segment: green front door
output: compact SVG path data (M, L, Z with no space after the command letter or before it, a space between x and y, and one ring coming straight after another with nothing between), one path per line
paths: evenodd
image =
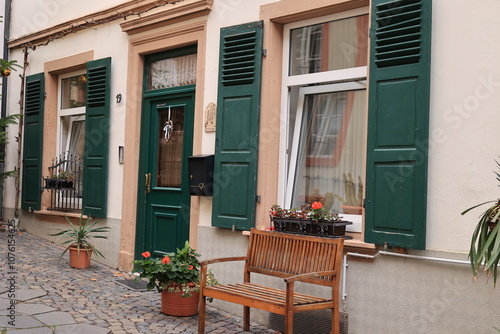
M161 256L168 252L173 252L178 248L182 248L185 242L189 237L189 223L190 201L187 158L192 154L194 107L194 86L182 89L185 93L165 94L155 94L158 96L146 98L143 106L141 132L141 151L140 155L137 234L136 256L144 251L150 251L152 255Z

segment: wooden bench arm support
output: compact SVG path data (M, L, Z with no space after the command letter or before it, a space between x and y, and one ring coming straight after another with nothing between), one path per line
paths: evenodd
M285 283L292 283L296 281L301 281L307 279L312 279L325 276L330 276L335 277L337 273L336 269L331 271L322 271L309 273L292 276L284 279Z
M242 257L233 257L219 258L207 260L200 262L200 265L201 267L206 266L210 264L217 263L235 261L246 261L248 257L244 256L240 256Z
M199 282L202 287L206 285L208 266L210 264L229 262L240 261L245 261L247 260L247 256L242 256L240 257L233 257L219 258L207 260L200 262L200 268L201 266L200 275L200 282Z

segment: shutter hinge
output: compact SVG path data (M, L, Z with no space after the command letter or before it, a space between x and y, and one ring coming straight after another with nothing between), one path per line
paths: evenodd
M256 195L256 201L257 203L261 203L261 195Z
M262 56L265 57L267 56L267 49L262 49Z

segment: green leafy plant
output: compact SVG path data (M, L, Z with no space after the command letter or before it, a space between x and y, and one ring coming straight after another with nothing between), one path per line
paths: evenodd
M5 77L9 76L11 72L11 70L15 70L15 67L21 68L23 67L19 65L16 60L12 60L10 61L2 59L0 59L0 75L1 75Z
M135 268L139 271L139 275L136 280L145 278L149 280L147 287L150 291L155 288L160 292L166 289L171 292L177 292L182 291L182 297L190 297L191 293L199 290L200 268L200 264L198 258L201 255L191 248L188 241L186 241L183 249L177 249L176 253L169 253L162 258L153 258L148 251L142 253L143 259L134 261ZM209 284L214 285L219 284L211 272L208 274Z
M65 181L75 181L76 179L76 174L69 171L66 171L62 169L60 169L57 174L52 174L51 177L53 179Z
M1 118L0 119L0 146L5 145L8 143L6 129L8 125L18 124L17 123L18 118L19 120L20 115L18 114L13 114L15 115L11 115ZM0 183L1 183L7 178L15 175L17 171L16 170L12 170L12 171L1 172L0 175ZM3 162L3 158L4 154L2 151L1 155L1 159Z
M469 256L473 275L475 281L481 268L487 273L488 279L492 277L494 286L496 286L496 282L498 277L498 266L500 259L500 199L479 203L461 213L463 215L472 210L486 204L495 203L480 215L479 220L473 233L470 247ZM500 181L500 173L495 172L497 181ZM496 161L498 167L500 168L500 164Z
M316 220L331 221L340 221L342 217L341 218L337 212L331 212L324 208L321 202L314 202L311 204L307 204L303 206L300 210L296 209L284 209L276 204L271 207L270 215L271 217L280 218L308 219Z
M91 217L84 219L83 216L80 216L78 225L74 225L67 216L65 217L71 228L66 229L61 229L58 233L48 234L51 236L58 236L57 240L62 238L67 239L61 244L69 244L64 250L61 255L60 260L70 247L75 247L79 250L84 250L91 249L96 256L104 258L103 254L91 243L91 239L95 238L106 239L109 237L101 234L109 231L110 227L103 226L97 227L96 225L101 222L101 220L93 221Z

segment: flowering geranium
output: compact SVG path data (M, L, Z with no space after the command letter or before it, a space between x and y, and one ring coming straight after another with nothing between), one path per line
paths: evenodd
M190 296L192 291L197 291L199 287L198 285L200 273L200 265L197 257L201 255L191 248L187 240L182 250L178 249L176 253L169 253L162 258L152 258L149 252L142 252L143 259L134 261L135 267L139 272L137 279L143 278L150 279L147 288L150 290L155 288L160 292L165 289L175 292L182 290L182 295L186 297Z
M278 205L274 205L271 207L270 216L274 218L281 218L304 219L320 220L329 221L339 221L342 217L339 216L337 212L330 212L324 208L322 202L317 201L310 204L306 204L302 206L300 210L294 209L283 209Z

